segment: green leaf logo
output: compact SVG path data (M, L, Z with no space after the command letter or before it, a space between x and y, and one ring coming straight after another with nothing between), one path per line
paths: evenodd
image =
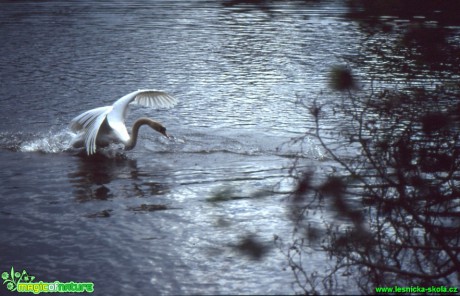
M26 283L31 282L35 279L35 277L30 275L24 270L23 269L22 273L19 272L15 272L14 267L11 267L11 268L10 272L3 272L1 276L2 276L4 286L6 284L8 290L12 291L16 291L17 289L17 285L22 282Z

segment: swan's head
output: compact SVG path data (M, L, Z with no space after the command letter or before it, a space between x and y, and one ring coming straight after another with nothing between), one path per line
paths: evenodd
M166 137L169 138L169 136L166 132L166 128L161 124L155 121L151 120L147 122L148 127L149 126L156 131L160 133Z

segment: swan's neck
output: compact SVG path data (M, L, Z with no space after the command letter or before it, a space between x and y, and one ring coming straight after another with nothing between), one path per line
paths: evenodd
M132 133L130 138L125 144L125 150L129 150L133 149L136 145L138 137L138 133L141 126L143 125L147 125L149 126L153 129L159 132L161 132L162 125L155 121L151 119L147 118L138 118L140 119L136 120L132 127Z

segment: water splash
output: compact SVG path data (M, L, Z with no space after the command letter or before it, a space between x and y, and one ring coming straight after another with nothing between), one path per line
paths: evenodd
M29 140L23 141L19 146L18 151L25 152L34 152L53 153L57 153L65 151L70 148L70 140L76 135L67 130L63 130L56 132L51 132L51 131L47 134L37 134Z

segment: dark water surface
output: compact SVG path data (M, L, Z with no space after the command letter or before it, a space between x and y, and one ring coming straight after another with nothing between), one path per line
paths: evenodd
M273 245L274 234L289 239L293 227L284 208L285 192L290 189L286 169L299 147L280 145L308 129L305 111L295 104L298 97L314 99L319 90L325 88L326 71L339 60L341 54L354 54L362 36L355 23L342 19L344 8L333 2L310 3L293 1L267 8L247 5L225 6L217 1L153 1L53 2L1 1L0 6L0 115L2 119L0 130L0 262L1 272L14 268L26 270L38 280L95 282L95 295L217 294L287 294L295 292L290 285L294 280L285 258ZM138 146L120 157L115 154L87 159L67 150L71 136L67 129L68 122L82 111L110 104L119 97L139 88L163 89L179 99L179 105L169 110L132 109L127 124L140 116L151 116L164 124L175 139L170 141L142 128ZM237 245L247 236L253 236L267 251L259 261L241 252ZM303 157L313 168L320 166L323 155L318 146L304 145ZM322 252L311 252L311 270L324 266ZM221 192L235 198L218 202L209 201ZM276 185L277 192L268 193Z

